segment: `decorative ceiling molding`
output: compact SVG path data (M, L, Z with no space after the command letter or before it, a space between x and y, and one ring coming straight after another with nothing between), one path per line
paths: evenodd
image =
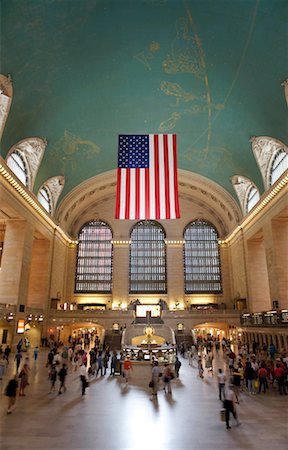
M47 145L47 140L35 137L24 139L12 146L7 155L6 160L14 151L18 151L24 159L28 167L28 187L31 191L33 188L35 179L40 165L44 155L45 149Z
M63 176L54 176L45 181L43 184L40 188L38 192L44 187L48 189L51 196L52 203L52 207L51 214L53 215L55 211L58 199L64 187L65 181L65 177Z
M237 195L242 209L243 215L247 214L246 208L247 200L247 196L250 188L253 186L259 191L255 185L249 178L240 175L236 175L232 177L231 176L231 181Z
M7 76L0 74L0 139L1 139L5 126L8 116L10 108L12 102L13 92L12 79L10 75Z
M287 107L288 105L288 79L287 79L280 85L284 87L284 94L286 99Z
M270 187L270 179L271 165L276 154L280 151L284 151L288 153L287 147L280 141L274 138L266 136L258 136L260 137L253 136L250 140L252 147L253 152L261 173L265 189L267 191Z
M194 203L202 207L214 217L214 221L219 224L222 233L226 234L232 231L238 224L242 218L241 210L232 196L220 186L214 182L200 175L190 172L178 169L179 189L179 197ZM79 218L83 218L83 213L87 214L92 205L98 209L102 202L106 202L116 197L116 181L117 171L113 170L94 177L82 183L65 197L56 210L55 218L63 229L71 231L75 229L75 223L79 224Z

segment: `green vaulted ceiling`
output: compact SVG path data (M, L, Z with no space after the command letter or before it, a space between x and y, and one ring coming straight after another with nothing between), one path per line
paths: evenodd
M288 32L288 0L113 0L1 0L1 74L12 76L14 93L11 109L1 143L1 154L4 158L12 145L28 136L47 138L48 144L34 187L35 193L46 179L55 175L65 175L66 181L62 197L83 181L100 173L117 167L117 148L118 134L172 132L177 134L178 146L178 167L201 174L217 182L234 195L230 177L236 174L249 177L263 193L261 176L251 149L250 137L263 135L273 137L288 145L287 109L282 82L287 78Z

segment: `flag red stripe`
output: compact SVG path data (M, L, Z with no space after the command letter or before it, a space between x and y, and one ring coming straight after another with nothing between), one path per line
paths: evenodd
M155 218L158 219L160 218L160 196L159 175L159 150L158 135L154 135L154 160L155 180Z
M118 168L117 173L117 185L116 202L116 211L115 213L116 219L119 219L120 211L120 198L121 180L121 170L122 169Z
M130 170L128 167L126 170L126 188L125 205L125 219L130 219Z
M139 219L140 215L140 170L142 169L136 168L135 171L135 219Z
M166 219L170 219L170 189L169 170L169 166L168 145L168 137L166 133L163 137L164 151L164 159L165 189L165 215Z
M149 219L150 217L150 178L149 169L146 168L145 171L145 201L146 199L145 206L145 219Z
M175 204L175 208L176 218L180 218L180 211L178 193L178 183L177 164L177 155L176 151L177 147L176 138L176 134L173 134L173 150L174 170L174 190Z

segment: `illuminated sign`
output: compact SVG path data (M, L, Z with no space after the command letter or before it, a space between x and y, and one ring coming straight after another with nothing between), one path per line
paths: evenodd
M17 333L24 333L25 329L25 320L23 319L19 319L17 323Z
M151 312L151 317L160 317L160 305L136 305L136 316L139 317L146 317L146 315L148 311Z

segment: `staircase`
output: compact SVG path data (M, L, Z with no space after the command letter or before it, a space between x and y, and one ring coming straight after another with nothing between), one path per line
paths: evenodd
M120 332L110 331L106 331L104 341L104 349L106 345L109 345L110 349L110 351L116 350L120 350L121 349L121 345L122 333Z
M191 347L194 343L195 346L195 340L192 334L182 333L178 331L175 331L175 335L177 347L184 343L184 347L187 348Z

